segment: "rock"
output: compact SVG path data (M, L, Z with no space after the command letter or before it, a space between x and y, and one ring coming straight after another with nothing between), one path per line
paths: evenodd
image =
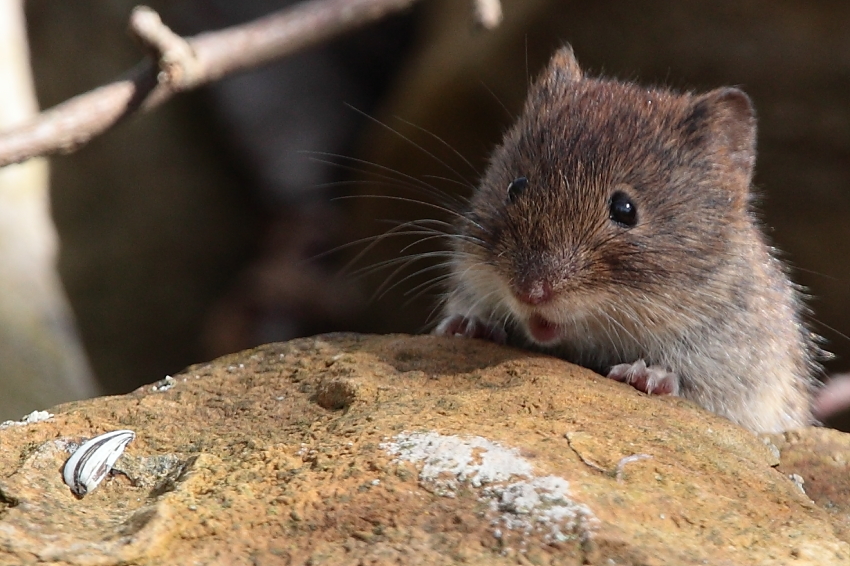
M650 397L560 360L472 340L400 336L327 335L265 346L192 367L181 374L126 395L72 403L52 409L53 417L0 429L0 564L108 565L113 564L581 564L846 564L850 559L847 531L847 491L822 498L808 488L829 483L799 470L789 454L812 450L802 439L827 434L832 447L827 467L850 461L850 436L813 429L762 439L679 398ZM61 470L71 444L109 430L131 428L137 435L116 464L118 472L82 499L76 499L62 481Z
M777 469L797 481L806 494L819 506L827 510L831 517L836 536L846 541L850 539L850 435L833 429L809 428L802 430L796 430L777 435L766 435L781 452L781 462Z

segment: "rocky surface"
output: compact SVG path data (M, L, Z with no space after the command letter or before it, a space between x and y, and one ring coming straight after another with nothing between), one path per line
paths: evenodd
M810 429L762 439L683 400L648 396L561 361L476 341L433 337L329 335L264 346L200 365L131 394L62 405L25 423L5 423L0 431L0 564L148 565L159 564L659 564L846 564L850 559L847 480L850 437L834 431ZM126 427L138 434L115 466L120 470L83 499L74 497L60 476L71 445L103 432Z

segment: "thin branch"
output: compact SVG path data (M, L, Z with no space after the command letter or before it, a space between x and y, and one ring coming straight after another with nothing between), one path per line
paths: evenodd
M158 75L158 82L169 84L174 90L185 90L203 80L203 70L190 43L185 39L175 33L163 23L159 15L153 10L145 6L137 6L131 14L129 27L132 34L136 36L151 52L152 56L156 57L162 74Z
M473 0L473 4L474 16L476 23L485 29L489 30L494 29L501 23L503 16L501 4L499 0Z
M153 54L112 82L62 103L42 113L32 121L0 134L0 167L24 161L32 157L76 150L136 111L147 111L158 106L176 94L219 79L235 72L259 66L412 6L417 0L312 0L279 11L249 23L184 39L167 28L152 9L137 6L131 17L130 30ZM479 4L493 3L480 0L472 0Z

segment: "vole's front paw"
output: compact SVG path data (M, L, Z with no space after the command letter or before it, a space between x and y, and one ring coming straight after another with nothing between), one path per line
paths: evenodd
M475 338L487 340L500 344L505 344L507 340L507 334L503 328L485 323L479 319L474 317L465 317L461 315L454 315L444 318L432 333L436 335L451 336L459 336L469 338Z
M606 377L631 385L637 389L648 394L663 395L679 395L679 381L677 375L662 368L654 366L648 366L642 359L630 364L626 363L613 366Z

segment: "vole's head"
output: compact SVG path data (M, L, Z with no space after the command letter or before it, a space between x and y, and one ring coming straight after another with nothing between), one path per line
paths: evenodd
M559 340L561 327L592 316L640 317L642 323L666 324L697 296L716 294L712 277L719 263L727 259L736 228L748 222L748 197L755 156L755 117L748 97L738 89L724 88L703 95L683 94L604 79L585 78L568 47L556 53L545 72L532 87L522 115L497 148L461 226L455 274L468 293L498 305L496 310L511 318L534 341L544 344Z

